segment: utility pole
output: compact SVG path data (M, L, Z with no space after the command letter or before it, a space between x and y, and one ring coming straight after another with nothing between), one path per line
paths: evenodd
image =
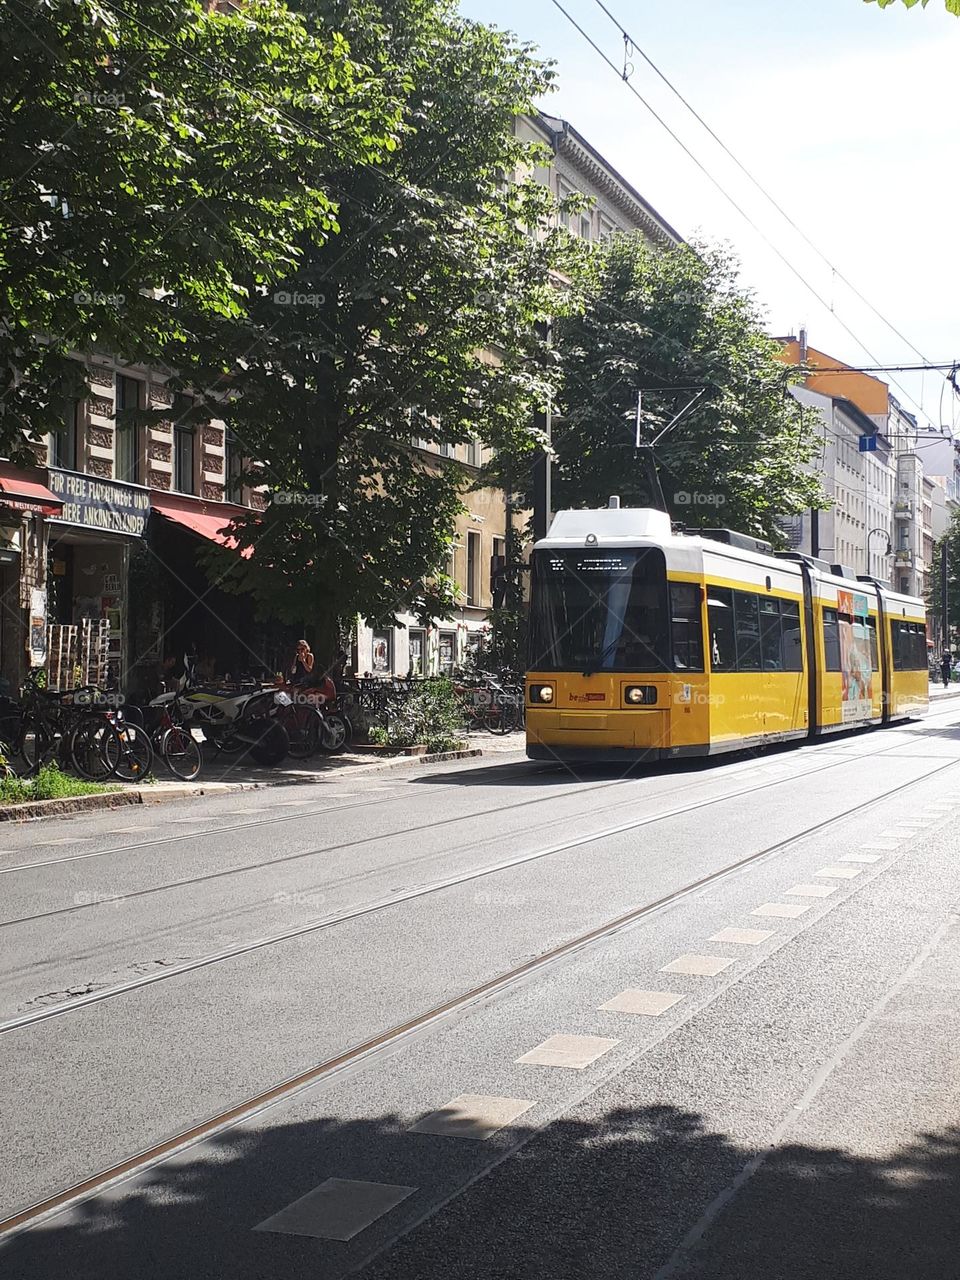
M552 461L549 444L551 435L551 409L547 406L534 412L533 427L547 438L547 446L536 453L532 468L533 512L533 534L535 542L547 536L552 513L551 470ZM536 326L537 336L547 347L550 343L551 327L549 322L539 322Z
M948 579L949 573L948 550L948 538L945 537L942 544L940 569L941 581L941 651L946 651L950 649L948 602Z

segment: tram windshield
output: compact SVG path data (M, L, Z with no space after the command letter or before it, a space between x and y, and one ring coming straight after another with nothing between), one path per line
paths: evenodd
M663 554L659 549L584 549L535 552L533 560L530 642L530 668L534 670L598 672L603 671L646 672L668 670L666 570Z

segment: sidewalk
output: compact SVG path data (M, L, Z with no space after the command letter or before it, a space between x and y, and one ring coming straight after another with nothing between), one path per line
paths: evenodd
M319 755L309 760L297 761L289 758L278 767L260 766L244 758L220 756L213 752L206 755L200 777L190 783L170 777L159 758L155 764L155 774L146 786L121 785L115 791L87 796L4 805L0 805L0 821L21 821L135 805L148 805L189 797L223 794L268 787L313 784L335 781L344 776L495 754L519 753L524 751L524 735L521 730L502 737L483 733L468 733L462 751L419 756L381 752L361 748L335 756Z
M952 681L948 687L944 688L941 681L936 683L931 682L929 690L930 702L936 702L945 698L956 697L960 697L960 682Z

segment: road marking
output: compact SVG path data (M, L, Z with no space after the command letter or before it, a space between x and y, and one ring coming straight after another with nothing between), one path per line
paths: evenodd
M467 1094L456 1097L439 1109L424 1117L410 1128L409 1132L482 1140L486 1140L538 1104L534 1100Z
M884 841L867 841L861 843L861 847L865 849L870 849L879 850L883 852L895 852L899 847L899 843L895 841L886 840Z
M784 892L791 895L820 898L824 898L835 892L838 886L812 884L806 883L799 883L788 889Z
M598 1007L599 1010L640 1016L657 1017L683 999L683 996L670 993L633 989L627 989Z
M814 875L825 877L846 879L850 879L854 878L862 873L862 867L838 865L830 865L816 871Z
M563 1035L552 1035L533 1049L514 1061L518 1064L539 1065L581 1070L604 1055L617 1044L620 1040L590 1036Z
M726 928L711 936L708 941L719 943L732 943L746 945L758 945L771 937L775 936L775 931L750 929Z
M330 1178L253 1229L257 1230L341 1241L348 1241L415 1192L418 1188L389 1184Z
M90 840L94 838L90 836L86 837L75 836L73 837L67 837L48 840L36 843L38 847L52 846L56 845L59 846L70 845Z
M881 833L881 839L896 839L900 840L912 837L919 833L916 829L901 827L887 830Z
M841 862L868 863L875 863L881 860L879 854L872 854L852 853L843 856L840 860Z
M735 962L732 958L686 953L661 968L661 972L667 972L698 976L716 976Z
M766 916L789 919L796 918L810 910L810 906L805 904L772 902L763 904L749 914L757 916Z

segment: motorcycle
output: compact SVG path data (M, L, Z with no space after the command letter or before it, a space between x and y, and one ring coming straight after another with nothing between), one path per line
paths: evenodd
M200 728L205 739L211 742L219 752L237 754L246 750L257 763L266 766L275 766L285 759L289 751L290 741L284 725L278 717L292 702L288 694L275 688L227 689L195 685L195 669L188 663L181 690L161 694L150 703L150 707L161 708L178 698L184 726L190 728Z

